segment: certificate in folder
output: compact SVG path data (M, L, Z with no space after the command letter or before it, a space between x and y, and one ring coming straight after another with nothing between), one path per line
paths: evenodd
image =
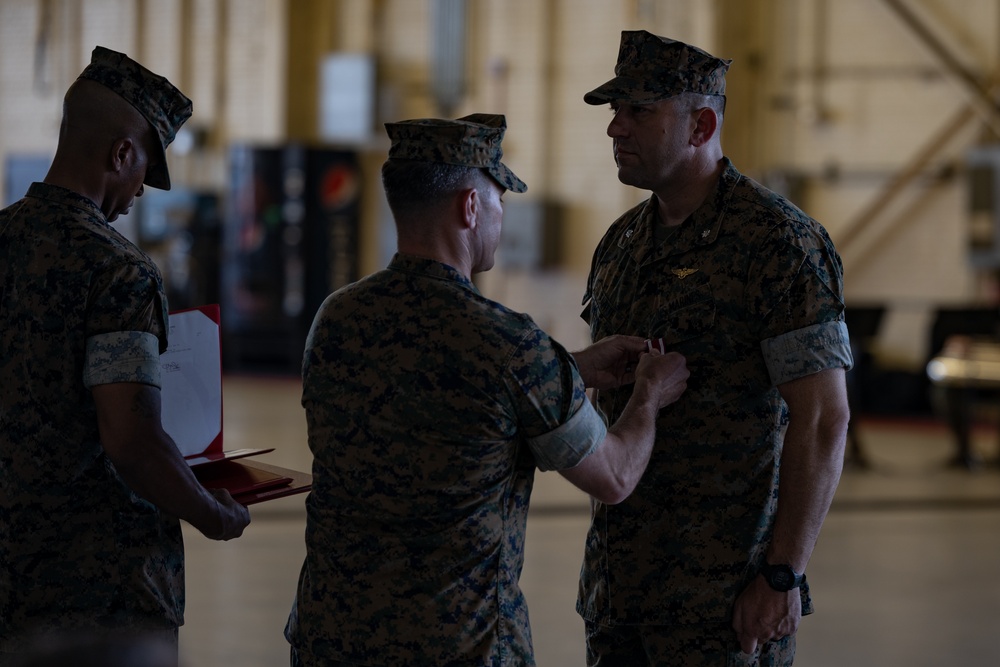
M311 486L311 475L245 459L249 457L267 453L274 448L223 450L221 339L219 305L213 304L196 308L172 312L169 316L168 348L161 357L161 418L164 429L172 438L202 484L208 488L227 488L236 500L246 505L308 491Z

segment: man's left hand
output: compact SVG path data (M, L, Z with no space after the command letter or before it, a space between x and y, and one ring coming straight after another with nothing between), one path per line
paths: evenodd
M760 645L769 641L781 639L796 632L801 618L801 604L800 589L797 588L787 592L779 592L772 589L762 576L758 575L738 597L735 604L733 616L733 627L736 632L742 651L748 654L754 653Z
M620 335L614 335L603 339L583 350L573 354L586 387L600 389L608 389L629 384L635 381L634 371L640 355L646 350L644 339L639 337Z

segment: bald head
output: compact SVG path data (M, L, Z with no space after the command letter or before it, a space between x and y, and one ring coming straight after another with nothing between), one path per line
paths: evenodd
M82 152L77 158L84 158L89 153L119 138L128 137L150 146L155 139L153 128L137 109L113 91L97 82L80 78L70 87L64 99L63 114L59 140L60 147Z
M88 197L98 205L108 220L112 221L129 210L136 196L141 196L147 172L162 162L162 152L155 131L148 121L126 100L100 83L80 78L70 87L64 99L63 115L56 154L44 182L68 189Z

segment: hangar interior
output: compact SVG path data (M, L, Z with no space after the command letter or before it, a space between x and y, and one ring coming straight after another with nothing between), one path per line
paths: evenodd
M381 124L398 119L486 112L506 114L505 162L530 186L527 194L509 196L497 268L476 278L484 294L525 312L571 349L586 345L588 330L578 315L591 253L610 221L649 194L618 183L606 128L611 113L582 103L583 93L611 76L621 30L640 28L693 43L731 60L723 146L740 170L785 195L828 229L845 263L847 318L856 346L851 457L810 570L818 613L802 622L798 665L985 665L999 662L1000 578L994 565L1000 549L999 398L990 388L954 397L928 378L927 364L954 334L992 341L1000 334L1000 2L979 0L0 0L0 181L5 206L43 177L57 140L63 94L98 44L127 53L177 84L194 102L194 115L168 153L174 190L148 191L117 227L153 256L164 273L173 309L215 302L222 304L226 439L245 447L276 446L275 463L304 470L310 465L296 378L306 329L319 302L333 289L384 266L394 249L394 229L378 177L389 144ZM189 613L180 637L188 665L283 665L288 651L281 634L302 556L302 496L261 505L245 538L221 546L188 534ZM587 503L559 478L541 475L533 502L524 577L540 666L582 664L581 624L572 609ZM973 465L951 466L962 426Z

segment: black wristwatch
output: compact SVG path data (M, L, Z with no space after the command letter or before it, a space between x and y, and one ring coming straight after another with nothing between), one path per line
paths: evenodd
M799 587L805 581L805 573L800 574L796 573L790 565L786 564L771 565L766 562L761 567L760 573L772 589L779 592L787 592Z

